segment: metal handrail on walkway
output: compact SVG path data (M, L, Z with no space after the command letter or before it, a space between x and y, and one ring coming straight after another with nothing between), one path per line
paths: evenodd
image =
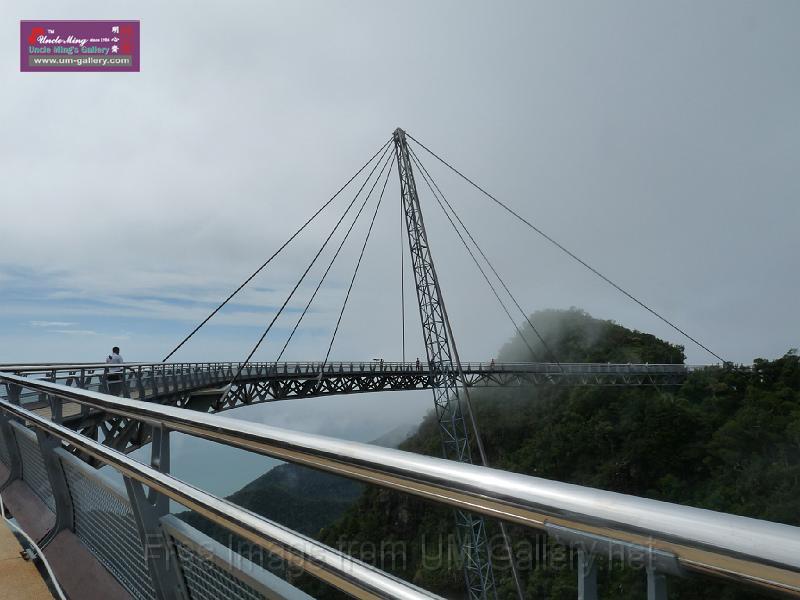
M250 542L259 546L319 579L357 598L368 599L428 600L439 597L377 569L227 501L141 463L123 454L23 408L0 399L0 409L57 438L113 468L122 474L164 495Z
M343 368L349 369L360 365L360 370L379 371L429 371L428 363L384 361L375 360L361 361L334 361L324 363L320 361L259 362L243 363L219 361L214 362L156 363L141 362L113 364L103 363L2 364L0 364L0 372L19 374L77 373L82 370L90 371L119 370L149 370L202 369L228 367L235 369L242 367L260 368L271 367L279 371L290 371L296 368L324 368L324 372L335 372ZM466 371L499 371L549 373L608 373L613 372L652 373L684 373L715 365L654 364L624 363L555 363L533 362L494 362L481 361L462 363Z
M66 400L194 436L396 490L502 520L545 530L559 539L586 549L612 546L645 551L646 559L663 571L680 574L685 570L744 581L755 585L800 596L800 528L568 484L364 444L297 432L188 410L120 398L0 372L0 382L25 387ZM3 409L20 411L6 402L0 402ZM80 436L70 431L70 436L81 442Z

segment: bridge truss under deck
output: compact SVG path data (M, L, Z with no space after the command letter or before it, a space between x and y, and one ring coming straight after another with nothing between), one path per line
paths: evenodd
M239 363L155 363L122 365L118 381L112 381L108 365L0 365L0 371L145 401L214 413L265 402L348 394L432 389L432 374L427 364L370 361L366 362L304 363L251 363L244 367L237 384L228 391L226 386L239 367ZM464 375L469 387L576 386L679 386L691 371L702 367L677 365L598 364L490 363L463 363ZM69 403L53 405L53 398L0 386L0 396L21 404L119 450L133 451L150 441L150 428L135 419L128 419ZM457 372L446 373L455 385Z

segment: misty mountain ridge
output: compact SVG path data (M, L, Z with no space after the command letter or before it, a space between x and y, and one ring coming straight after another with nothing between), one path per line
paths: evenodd
M752 368L714 367L690 373L682 386L544 386L472 388L471 393L475 414L491 466L498 469L670 502L800 526L800 357L791 350L776 360L755 359ZM400 492L369 486L341 519L319 533L322 543L351 550L354 556L451 600L465 598L463 571L456 563L430 560L439 542L454 533L452 510ZM684 364L684 347L572 308L537 312L530 316L544 343L527 324L520 325L525 341L518 333L497 352L499 361L538 361ZM519 568L526 597L571 600L578 596L574 563L556 567L533 559ZM761 600L764 594L700 577L670 579L670 593L685 600ZM630 568L600 569L600 597L632 600L646 597L644 573ZM432 411L424 419L416 433L400 445L401 450L440 457L441 445L438 423ZM540 531L511 524L508 529L521 556L555 556L555 543ZM499 558L494 566L500 600L517 598L507 565ZM301 583L306 592L320 598L341 598L341 594L305 577ZM373 551L386 540L405 549L402 562ZM487 531L497 544L497 522L487 520ZM504 557L503 548L495 547L492 556Z

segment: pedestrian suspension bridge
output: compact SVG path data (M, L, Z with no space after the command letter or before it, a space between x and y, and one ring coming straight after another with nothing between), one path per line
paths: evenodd
M762 591L800 598L800 528L647 499L492 469L485 452L469 391L484 386L679 386L691 372L709 366L674 364L577 364L560 362L419 157L422 150L609 285L720 361L721 357L556 241L399 128L354 176L160 362L123 364L0 364L0 496L4 515L26 536L55 596L70 598L205 599L309 598L301 589L170 514L170 500L312 577L355 598L436 598L434 594L195 487L170 475L170 432L176 432L385 488L452 508L463 561L465 598L493 599L499 596L485 521L497 521L520 599L524 596L506 523L542 531L577 552L578 598L597 599L597 558L613 556L643 568L648 598L665 600L670 577L720 578ZM424 361L405 361L405 311L403 307L403 361L332 361L331 353L393 169L399 176L403 223L426 354ZM431 389L442 445L441 459L244 421L229 412L246 405L340 395ZM234 362L178 363L172 357L346 190L361 184L338 221L244 360ZM421 178L530 353L530 363L462 362L434 264L415 175ZM324 360L286 363L283 356L370 200L374 208ZM277 358L267 362L252 360L336 234L341 239ZM150 444L150 464L135 461L129 453Z

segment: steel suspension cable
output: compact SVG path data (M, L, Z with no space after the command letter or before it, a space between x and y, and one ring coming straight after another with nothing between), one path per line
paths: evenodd
M534 358L536 354L517 324L500 296L479 262L450 215L439 198L420 165L412 154L411 159L417 166L423 179L456 233L492 292L524 343Z
M356 201L361 192L370 180L378 166L383 160L389 149L388 145L379 161L374 166L354 197L325 240L320 248L302 274L293 288L261 336L248 355L244 362L239 365L236 373L229 384L228 389L231 389L238 379L243 369L248 363L266 337L294 294L301 284L345 218ZM376 184L378 180L376 177Z
M391 162L392 164L386 174L382 190L377 204L358 259L335 327L322 367L320 376L327 363L347 305L355 281L371 235L378 212L380 208L391 172L391 167L394 163L395 157L393 156Z
M197 326L170 352L164 358L161 362L165 362L172 356L195 334L253 279L274 259L326 208L330 205L351 182L384 150L392 141L391 137L357 172L327 201L285 242L259 267Z
M552 361L563 371L563 368L552 349L519 303L482 249L429 172L411 147L409 147L412 159L416 163L428 186L478 268L503 309L506 313L532 355L532 359L535 359L536 353L527 341L526 337L519 328L494 287L457 227L444 207L442 201L449 209L504 289L539 340ZM437 195L437 190L441 199Z
M368 202L371 197L375 186L374 185L367 196L366 196L354 218L322 276L309 300L292 330L288 338L280 352L275 362L279 362L311 305L344 246ZM386 163L385 163L375 182L378 182L383 173Z
M443 158L431 150L421 142L407 133L406 135L432 156L451 170L510 214L522 222L549 242L611 286L676 331L719 360L724 363L728 362L715 352L649 306L593 267L574 253L491 194L457 169Z

